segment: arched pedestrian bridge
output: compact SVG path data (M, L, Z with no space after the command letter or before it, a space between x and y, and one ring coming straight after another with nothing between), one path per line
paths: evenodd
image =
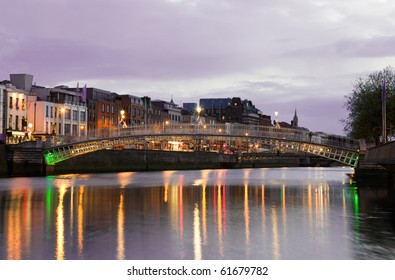
M354 167L358 164L359 150L358 142L339 136L312 133L306 130L278 128L258 125L224 124L209 125L197 124L187 124L167 125L157 125L135 126L128 128L111 129L96 131L91 136L68 139L56 136L51 136L51 140L44 150L45 161L47 165L54 165L62 161L88 153L106 149L126 149L163 150L170 150L184 152L202 151L225 154L235 154L240 158L251 153L263 155L267 152L307 154L317 155L329 159Z

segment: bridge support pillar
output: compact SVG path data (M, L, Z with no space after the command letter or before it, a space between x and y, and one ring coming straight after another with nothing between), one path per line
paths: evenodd
M53 165L46 165L45 168L45 175L54 175L55 173L55 166Z

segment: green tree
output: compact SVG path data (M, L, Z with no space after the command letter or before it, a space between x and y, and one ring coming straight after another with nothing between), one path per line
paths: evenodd
M383 85L385 84L386 99L387 135L394 134L395 118L395 96L394 92L395 88L395 71L393 67L389 66L381 71L375 72L369 75L365 78L359 78L355 83L352 92L344 97L347 99L344 105L348 112L348 117L344 120L342 120L345 132L351 137L355 139L365 138L368 141L373 141L378 142L382 133L382 99Z

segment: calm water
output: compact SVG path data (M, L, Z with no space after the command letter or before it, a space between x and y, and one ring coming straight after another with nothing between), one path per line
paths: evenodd
M276 168L270 169L255 169L113 173L85 175L70 175L36 178L16 178L0 179L0 259L241 259L395 259L395 248L394 197L391 190L377 188L359 189L350 185L346 173L352 173L352 168Z

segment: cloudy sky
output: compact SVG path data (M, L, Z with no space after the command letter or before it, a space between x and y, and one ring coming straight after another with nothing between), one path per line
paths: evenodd
M350 92L356 79L395 64L395 1L390 0L171 0L5 0L1 3L0 22L0 80L9 79L9 73L28 73L34 75L34 81L39 85L49 86L85 84L123 94L147 95L155 99L171 100L172 95L175 103L196 102L201 98L222 97L238 97L251 100L265 114L274 116L274 111L278 109L280 121L290 122L296 108L299 118L299 124L314 131L343 134L343 127L339 120L348 115L343 106L345 100L344 96Z

